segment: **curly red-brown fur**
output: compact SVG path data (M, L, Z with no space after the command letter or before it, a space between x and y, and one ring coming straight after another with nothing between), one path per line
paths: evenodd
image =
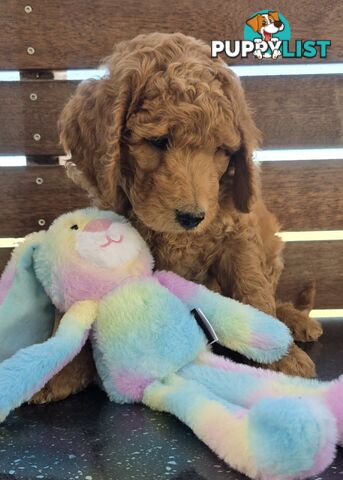
M304 331L304 339L309 338L312 324L306 312L299 312L290 303L276 307L274 294L283 266L281 240L275 235L279 227L275 218L266 208L262 200L258 168L252 159L253 150L259 145L259 133L252 119L238 77L219 59L211 59L209 47L203 42L181 34L153 34L139 36L116 46L112 55L104 61L109 72L104 78L81 83L65 108L60 120L61 138L66 151L73 154L69 168L75 181L89 191L97 204L103 208L112 209L129 217L151 247L158 269L171 269L187 278L204 284L274 315L279 311L285 322L288 314L303 326L296 331ZM290 373L310 376L314 374L314 366L304 352L294 346L290 356L273 367ZM185 230L176 220L176 211L203 212L204 220L193 230ZM156 138L165 140L165 148L158 148L150 142Z

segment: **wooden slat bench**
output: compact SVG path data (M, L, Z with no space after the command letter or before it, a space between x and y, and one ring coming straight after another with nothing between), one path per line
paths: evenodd
M172 8L161 0L132 0L126 3L118 0L73 1L4 0L0 5L0 70L20 70L21 81L0 81L0 155L27 155L30 166L12 168L0 167L0 223L0 238L17 238L41 227L42 220L47 225L63 211L88 204L86 196L66 178L62 167L43 165L55 161L63 152L59 144L56 123L61 109L77 86L77 81L55 80L53 70L97 67L99 60L110 53L115 42L149 31L180 31L205 39L241 39L245 19L260 7L256 1L206 0L175 1ZM341 146L343 137L343 75L297 75L286 76L242 77L248 100L263 136L263 148L316 148ZM343 159L322 161L265 162L261 165L264 194L268 207L279 217L283 231L342 230L343 200L340 190L343 178ZM279 287L280 297L290 299L306 280L314 277L318 283L317 308L343 308L342 292L343 288L342 260L343 240L320 242L289 242L285 248L286 268ZM332 0L316 10L309 0L294 1L278 0L272 7L281 11L290 22L296 38L330 38L333 42L326 61L334 62L343 59L343 40L339 23L336 19L343 15L343 2ZM8 259L10 248L1 248L0 253L0 270ZM280 63L301 63L306 60L284 60ZM249 60L236 61L239 65L253 62ZM37 178L43 179L43 183L36 183Z

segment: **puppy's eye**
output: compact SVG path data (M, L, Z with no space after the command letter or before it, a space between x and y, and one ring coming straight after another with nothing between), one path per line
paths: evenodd
M229 149L224 146L221 146L217 148L215 154L220 153L226 155L228 158L230 155L230 153Z
M168 137L155 137L147 140L151 145L160 150L165 151L167 150L169 145L169 141Z
M79 228L77 224L75 224L71 226L70 229L73 230L78 230Z

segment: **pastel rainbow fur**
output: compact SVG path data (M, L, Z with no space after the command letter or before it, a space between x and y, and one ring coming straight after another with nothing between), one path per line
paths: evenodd
M78 354L87 339L89 330L93 321L97 305L90 301L85 301L74 304L64 316L55 335L46 341L20 350L13 356L3 361L0 365L0 421L4 420L11 410L19 406L25 401L29 400L35 392L40 390L50 378L60 371L66 364Z
M204 286L188 281L172 272L160 271L154 274L160 283L187 305L189 309L200 308L210 320L214 328L224 345L243 354L247 357L262 363L272 363L277 358L281 358L285 351L285 345L289 345L291 340L287 329L280 329L280 322L270 321L272 318L250 306L242 304L235 300L226 298L219 294L211 291ZM230 311L230 322L226 321L228 311Z
M41 310L52 304L66 312L54 337L46 340L42 334L41 342L27 346L29 335L22 334L16 353L0 363L0 417L3 421L10 411L32 396L79 351L90 333L97 370L110 400L122 403L141 402L151 408L172 413L191 428L211 449L231 466L253 478L271 480L301 479L319 473L329 465L334 456L336 443L343 438L342 404L343 377L334 382L316 382L238 365L216 356L208 351L205 336L189 311L195 307L201 308L214 327L221 343L259 362L270 363L282 357L289 347L292 338L286 327L278 321L250 307L220 295L169 272L153 272L153 260L145 242L126 220L111 212L103 212L92 208L69 213L57 219L47 232L41 232L33 241L31 237L18 249L8 267L5 280L0 280L3 301L0 305L0 334L3 323L19 329L37 328L35 310L40 323L43 317ZM19 309L17 300L20 293L23 297ZM24 322L26 311L31 323Z

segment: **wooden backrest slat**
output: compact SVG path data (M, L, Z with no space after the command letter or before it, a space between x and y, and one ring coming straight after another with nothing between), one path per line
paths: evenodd
M147 33L155 31L170 32L180 32L198 37L208 41L215 39L243 39L243 30L246 20L265 5L257 5L256 0L187 0L175 0L171 3L163 0L82 0L30 0L31 13L25 13L26 3L20 0L1 0L0 5L0 69L49 69L88 68L96 66L100 58L110 53L115 42L130 38L140 33ZM329 39L333 42L328 57L329 61L340 61L343 53L343 42L340 20L343 16L343 3L339 0L330 0L314 5L312 0L275 0L271 8L281 12L289 22L294 39ZM28 46L34 48L34 55L27 54ZM256 63L254 58L249 57L246 63ZM298 63L307 60L296 59L288 61ZM321 62L322 58L316 57L315 61ZM243 63L240 58L234 62Z
M265 162L261 163L263 194L268 208L277 215L283 230L301 231L312 230L338 230L343 229L343 197L342 193L343 177L343 160L326 160L322 161L295 161Z
M0 167L0 205L6 205L6 208L0 208L0 237L21 237L33 231L48 227L57 216L69 210L83 207L89 205L88 198L81 189L77 189L71 181L67 178L63 167L55 166L39 166L35 167ZM44 220L45 226L39 224L39 220Z
M343 308L343 241L314 241L312 242L287 242L284 254L285 260L285 268L280 281L278 291L278 297L284 300L295 300L297 295L309 280L316 280L316 293L315 308Z
M251 77L243 77L242 82L248 102L252 108L256 124L262 132L263 148L285 148L306 147L337 146L343 144L343 75L301 75L287 76Z
M263 148L285 148L335 146L342 144L343 138L343 80L339 75L321 76L306 76L284 77L243 77L242 82L257 124L263 133ZM66 101L74 91L78 82L72 81L63 81L41 80L43 81L0 82L0 123L2 127L0 131L0 154L23 154L32 155L47 154L55 155L64 154L58 141L57 126L57 119ZM36 102L29 99L32 92L38 96ZM34 136L38 133L41 138L37 141Z
M342 229L343 219L343 198L340 192L343 181L343 160L331 161L265 162L262 166L262 179L264 196L267 206L279 217L283 231L329 230ZM39 228L38 220L43 219L48 226L55 217L68 210L88 205L89 201L84 192L73 184L66 176L63 167L55 166L35 166L31 167L0 167L0 205L7 205L0 209L0 237L21 237Z
M59 143L57 129L57 120L64 104L75 88L77 82L57 81L45 81L0 82L0 126L0 153L4 154L51 155L63 155L63 150ZM38 98L33 102L30 97L33 93ZM35 141L35 137L38 133L40 138Z

